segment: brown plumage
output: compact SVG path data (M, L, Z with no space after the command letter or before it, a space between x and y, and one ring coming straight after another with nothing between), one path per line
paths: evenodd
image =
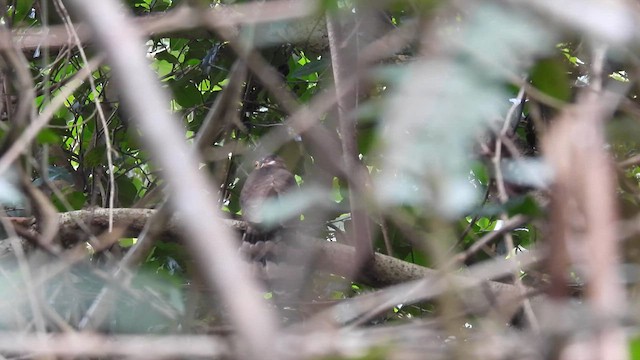
M275 155L268 155L255 163L256 167L250 174L245 183L240 195L240 203L242 210L244 220L249 224L245 234L244 240L251 242L271 240L279 229L280 230L288 219L282 219L279 224L266 224L263 218L262 209L264 204L280 197L286 193L297 187L293 174L289 171L281 158Z

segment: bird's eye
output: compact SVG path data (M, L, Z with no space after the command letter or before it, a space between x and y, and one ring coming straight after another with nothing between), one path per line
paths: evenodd
M254 167L257 168L261 167L260 166L260 162L259 161L255 161L254 163Z

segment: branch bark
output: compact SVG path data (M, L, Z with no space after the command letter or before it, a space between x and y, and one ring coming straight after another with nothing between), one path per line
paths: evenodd
M401 284L402 289L395 288L389 291L408 295L407 289L419 288L424 290L411 293L421 295L421 299L443 291L443 278L441 272L397 259L383 254L375 253L375 261L354 280L376 288L380 288ZM501 263L497 260L491 271L470 269L469 276L452 276L456 284L468 289L476 289L466 291L467 296L464 300L466 310L472 313L486 310L497 303L512 302L520 296L514 285L486 280L509 274L516 262L525 269L536 261L532 255L520 256L515 262ZM355 255L355 250L352 246L306 237L301 240L307 247L298 247L280 243L273 249L278 257L292 262L293 265L309 265L295 263L296 259L305 259L309 258L303 252L310 251L314 253L314 264L321 270L343 276L352 276L352 261ZM95 209L61 213L59 217L60 233L65 244L71 244L83 240L81 224L95 232L105 231L108 226L108 209ZM124 236L135 237L144 229L147 221L154 216L157 210L147 209L124 209L113 209L114 229L124 229ZM162 240L177 241L182 235L179 219L175 216L166 223ZM244 231L246 225L243 221L224 219L223 222L227 227L239 232ZM31 222L28 218L14 218L13 222L22 226ZM433 286L424 284L438 284L438 290Z
M214 23L218 26L237 33L237 27L243 25L258 25L281 21L289 21L284 32L279 27L277 33L267 28L262 33L262 37L276 37L280 38L285 35L284 41L295 43L305 42L313 51L321 52L329 48L325 36L317 30L323 30L324 26L314 26L318 19L309 18L315 14L316 7L312 2L290 1L271 1L261 5L261 11L256 13L254 3L246 4L229 5L204 10L199 7L179 6L168 12L138 17L131 20L148 36L159 36L192 38L210 38L211 34L207 30L207 23ZM25 50L33 50L44 47L55 49L73 44L74 40L63 25L59 25L49 26L45 32L40 28L17 29L13 31L14 42L0 38L0 49L9 49L16 46ZM83 44L92 41L91 27L85 22L76 22L74 28Z

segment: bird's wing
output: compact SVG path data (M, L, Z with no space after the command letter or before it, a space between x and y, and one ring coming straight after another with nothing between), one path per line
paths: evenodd
M271 192L270 196L275 196L279 197L290 191L297 186L295 179L292 173L285 169L276 169L270 177L270 186Z
M250 223L260 223L259 214L259 210L271 191L271 184L265 183L264 178L258 171L254 171L248 177L241 192L240 199L240 204L243 211L243 218Z
M259 169L251 173L246 182L241 192L240 200L243 211L243 218L250 223L258 224L262 222L261 209L265 202L271 199L278 198L282 196L297 186L294 176L286 169L278 168L276 169Z

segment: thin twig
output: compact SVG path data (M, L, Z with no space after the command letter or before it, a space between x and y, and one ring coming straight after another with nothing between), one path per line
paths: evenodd
M452 268L463 263L472 255L488 244L506 234L523 225L529 221L528 216L518 215L508 219L503 223L499 230L494 230L477 240L466 250L454 256L451 260L447 268Z
M136 358L152 358L159 359L184 357L189 358L221 359L231 357L231 350L228 342L223 339L211 336L186 335L159 336L137 335L128 334L123 336L106 336L88 332L84 333L53 334L47 335L26 333L0 332L0 349L1 353L23 354L36 357L47 356L76 358L81 357L113 357Z
M508 201L508 197L502 172L502 139L510 129L512 125L512 120L517 109L521 109L521 100L517 104L513 104L506 115L500 135L497 137L495 147L495 154L492 160L494 168L496 185L498 190L498 198L503 205ZM540 331L539 325L529 300L525 299L523 306L525 315L532 328L536 331ZM515 253L515 248L512 234L508 231L505 235L505 240L509 254L512 255ZM519 275L519 271L514 271L513 276L514 281L521 294L524 295L526 291ZM501 215L501 220L505 223L509 221L508 215L504 211ZM517 98L522 100L526 89L522 87L519 92Z

